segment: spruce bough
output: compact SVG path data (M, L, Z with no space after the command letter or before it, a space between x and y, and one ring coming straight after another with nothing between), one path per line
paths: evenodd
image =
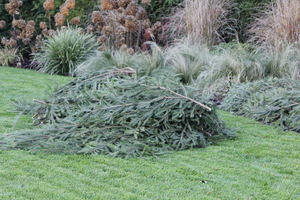
M165 77L158 78L148 77L137 78L133 69L127 69L103 71L83 77L79 77L65 85L43 101L37 100L32 104L15 102L22 113L32 113L35 124L48 123L42 129L25 131L11 134L7 134L0 138L0 147L5 149L18 148L40 151L93 154L105 154L123 157L135 157L151 155L156 156L170 151L204 147L220 138L229 137L234 135L219 118L212 103L194 88L181 85L178 80Z

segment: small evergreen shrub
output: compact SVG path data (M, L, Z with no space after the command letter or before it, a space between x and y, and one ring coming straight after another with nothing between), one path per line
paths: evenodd
M52 37L48 37L45 41L39 52L35 54L33 60L41 69L41 71L53 74L72 75L77 65L83 62L88 58L96 54L98 47L96 40L92 35L83 33L78 29L69 28L69 29L60 31Z
M300 85L299 81L288 79L269 79L267 80L263 80L253 83L245 83L238 85L234 85L230 90L223 102L220 108L226 111L234 112L235 114L242 115L270 124L274 124L279 126L286 130L300 131Z

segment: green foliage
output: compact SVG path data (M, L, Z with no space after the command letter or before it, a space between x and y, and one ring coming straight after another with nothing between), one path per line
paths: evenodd
M8 148L22 148L34 150L44 150L53 152L106 154L114 156L129 157L152 155L158 155L170 151L204 147L221 138L232 135L232 131L226 128L225 124L220 120L215 109L208 108L213 104L193 88L184 87L175 80L167 78L136 78L131 76L136 73L129 68L125 69L104 71L84 77L78 78L59 89L52 95L44 101L35 100L37 105L27 107L20 104L19 108L36 114L33 117L36 123L43 123L50 122L54 124L45 127L41 130L22 132L7 135L1 138L0 146ZM205 105L199 102L205 102Z
M146 7L147 13L149 13L149 18L152 23L154 23L158 21L161 21L164 17L168 17L168 15L172 13L173 9L175 9L179 4L183 2L183 0L151 0L151 5Z
M52 37L50 37L46 40L38 53L34 54L34 58L33 60L40 67L42 71L53 74L72 75L77 65L85 61L89 57L96 54L98 47L96 40L92 35L82 33L79 29L75 29L69 28L70 29L60 31Z
M248 83L237 85L231 88L227 96L221 106L221 109L234 112L240 115L244 115L263 122L265 123L269 123L278 125L284 129L292 130L300 132L300 85L299 81L295 81L290 79L270 79L268 80L263 80L253 83Z
M241 42L245 42L248 40L248 36L247 32L250 24L252 23L254 18L263 12L266 8L266 6L275 1L276 0L233 0L232 2L234 5L234 9L231 10L228 17L232 19L231 24L232 22L231 26L234 26L237 33L237 35L233 33L233 35L226 39L229 41L236 40L236 36L238 36L238 40Z
M13 49L3 48L0 47L0 66L8 66L12 64L16 61L20 61L21 59L21 55L19 55L17 49Z

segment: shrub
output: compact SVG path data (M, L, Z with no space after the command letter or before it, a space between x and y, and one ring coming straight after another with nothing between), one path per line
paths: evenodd
M251 40L259 43L263 43L269 46L283 46L281 45L300 43L300 0L278 0L273 4L271 4L268 10L264 11L262 17L257 18L253 26L249 31L252 35Z
M35 112L34 117L36 124L50 122L55 124L44 127L40 130L30 130L0 137L0 148L23 148L33 150L68 153L105 154L123 157L134 157L152 155L160 155L167 152L187 149L204 147L221 138L232 136L232 131L228 129L220 119L214 107L210 108L212 103L191 87L184 87L178 81L167 77L159 78L138 78L134 76L135 71L129 68L118 70L101 71L84 77L79 77L56 91L44 101L37 101L36 105L27 110L31 112ZM25 105L19 108L27 108Z
M54 74L71 75L75 69L77 65L84 61L91 56L95 54L98 47L95 38L91 35L82 33L79 29L70 28L70 29L60 31L52 37L50 37L46 40L38 53L34 54L34 58L33 61L40 67L43 72Z
M300 95L299 93L300 89L300 85L299 81L288 79L269 79L267 80L263 80L253 83L246 83L234 86L230 90L227 96L224 100L220 108L224 110L233 112L240 115L244 115L263 122L266 123L275 124L280 126L284 129L292 130L300 132Z
M221 40L221 30L220 28L225 26L229 21L227 17L229 10L231 7L230 1L226 0L186 0L184 3L184 8L178 10L171 18L171 26L174 30L172 37L178 37L187 36L190 44L200 43L201 44L206 44L211 46L220 42Z
M17 49L0 48L0 66L8 66L15 63L16 61L20 61L21 60L21 56L18 54Z

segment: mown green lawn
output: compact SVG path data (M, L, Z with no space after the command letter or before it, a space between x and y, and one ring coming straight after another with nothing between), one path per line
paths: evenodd
M213 199L300 199L300 144L300 135L294 132L284 132L276 128L264 125L246 118L234 116L225 112L221 112L228 125L232 128L236 128L239 136L236 140L227 140L206 148L172 153L158 159L152 158L143 159L139 158L126 160L99 155L70 155L34 154L20 150L0 151L0 199L85 199ZM52 79L61 84L67 82L71 78L47 75L28 70L0 67L0 134L30 127L30 117L23 117L14 130L12 126L16 114L6 112L13 107L8 103L11 98L33 99L43 96L47 84L53 85Z

